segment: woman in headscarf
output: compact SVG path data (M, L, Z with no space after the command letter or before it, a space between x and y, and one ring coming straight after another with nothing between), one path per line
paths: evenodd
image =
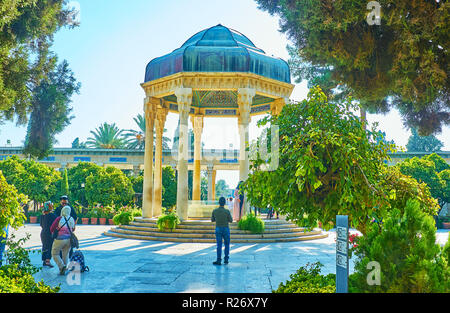
M237 186L234 192L234 203L233 216L233 220L238 221L242 218L241 213L243 201L244 200L242 195L240 195L240 191L239 191L242 181L240 181Z
M40 225L42 229L40 234L42 245L42 256L43 266L53 267L50 261L51 257L51 252L53 241L52 235L50 230L51 226L57 217L53 212L53 203L49 201L44 203L43 214L40 218Z
M69 251L71 247L70 240L71 234L75 229L75 223L74 219L70 216L71 210L70 206L66 206L61 209L61 216L55 219L50 229L52 233L58 230L58 234L56 238L53 243L52 250L52 256L58 266L60 271L60 275L64 275L68 264L68 257ZM60 256L60 252L62 253L62 257Z

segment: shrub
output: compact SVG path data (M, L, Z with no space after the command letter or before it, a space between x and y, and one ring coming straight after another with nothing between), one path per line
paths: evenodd
M262 233L264 232L265 226L264 222L259 218L257 217L252 213L250 213L243 217L238 223L238 228L242 230L247 230L253 233L258 233L256 234Z
M273 293L334 293L336 289L335 288L335 284L336 274L329 274L325 276L320 274L321 268L323 265L319 262L317 262L312 264L308 263L304 267L300 267L295 274L290 274L290 280L287 281L286 284L280 283L278 289L274 290Z
M117 214L113 217L113 221L115 225L127 225L133 220L133 216L131 212L122 212L118 214Z
M157 221L157 226L160 231L174 230L180 222L178 215L174 212L170 212L170 213L160 216Z
M24 238L19 239L18 242L14 241L15 237L12 233L7 241L8 249L6 255L6 265L0 267L0 293L55 293L59 291L61 287L52 287L45 285L43 281L36 282L32 275L40 271L40 269L32 265L29 255L30 252L22 247L23 243L30 238L29 234Z
M355 273L350 276L349 291L354 292L399 292L403 293L424 292L450 292L450 271L448 267L448 247L442 249L436 242L436 228L433 218L429 215L424 213L419 201L413 200L408 200L403 213L398 209L394 209L384 218L382 224L374 223L369 227L369 231L365 236L358 238L358 245L355 250L357 258L355 265ZM367 276L371 270L367 270L367 264L372 261L377 261L380 265L380 285L368 285Z

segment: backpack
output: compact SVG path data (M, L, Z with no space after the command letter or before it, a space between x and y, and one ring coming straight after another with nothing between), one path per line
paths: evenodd
M72 255L70 259L70 263L71 263L75 262L79 264L80 268L80 272L82 272L89 271L89 267L85 265L85 259L83 254L80 250L76 250ZM75 266L73 264L72 270Z

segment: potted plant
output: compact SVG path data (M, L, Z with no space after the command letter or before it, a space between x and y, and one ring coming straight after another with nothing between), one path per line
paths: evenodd
M177 226L180 222L179 218L175 212L171 212L163 215L157 219L157 226L160 231L169 231L167 230L173 231Z
M89 212L88 214L90 219L90 224L93 225L97 225L98 221L98 213L96 208L92 208Z
M102 206L100 206L97 211L98 213L99 224L101 225L105 225L106 223L107 216L106 209Z
M83 225L88 225L89 223L89 218L88 213L85 213L81 212L78 216L78 220L82 222L80 223Z
M450 229L450 217L446 217L442 218L442 228L445 229Z
M29 218L29 222L32 224L36 224L38 222L38 218L41 214L41 212L37 211L29 211L28 214Z
M83 225L88 225L89 223L89 217L82 216L81 219Z
M110 206L106 206L104 209L104 213L109 225L114 225L113 218L116 212L114 204Z

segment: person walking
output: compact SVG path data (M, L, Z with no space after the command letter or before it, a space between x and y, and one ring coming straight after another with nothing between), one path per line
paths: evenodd
M56 238L53 243L51 253L53 258L58 266L60 271L60 275L65 275L66 268L68 264L69 251L71 247L70 241L71 233L75 231L75 223L74 219L70 216L71 208L68 206L66 206L61 209L61 216L57 217L52 224L50 228L51 233L58 231L58 234Z
M243 181L240 181L237 186L234 192L234 204L233 217L235 221L239 221L241 219L242 215L242 207L244 199L244 196L240 194L240 186L242 182Z
M55 209L54 213L57 217L61 215L61 211L63 207L67 206L70 207L71 211L70 215L73 219L76 225L78 218L75 210L69 203L69 199L67 195L64 195L60 197L60 205ZM70 247L69 256L69 258L72 257L73 253L73 249L74 248ZM61 255L60 255L61 257L63 256Z
M53 238L50 230L51 226L57 217L53 212L53 203L49 201L44 203L43 214L40 219L41 232L40 234L42 245L42 256L43 266L53 267L50 261L51 259L51 253L53 242Z
M217 245L217 258L215 262L212 263L215 265L221 265L222 247L222 240L225 246L224 257L224 264L228 264L229 260L230 236L230 231L228 223L233 222L230 212L224 206L226 202L225 197L220 197L219 202L219 207L213 210L211 218L211 221L216 223L215 233Z

